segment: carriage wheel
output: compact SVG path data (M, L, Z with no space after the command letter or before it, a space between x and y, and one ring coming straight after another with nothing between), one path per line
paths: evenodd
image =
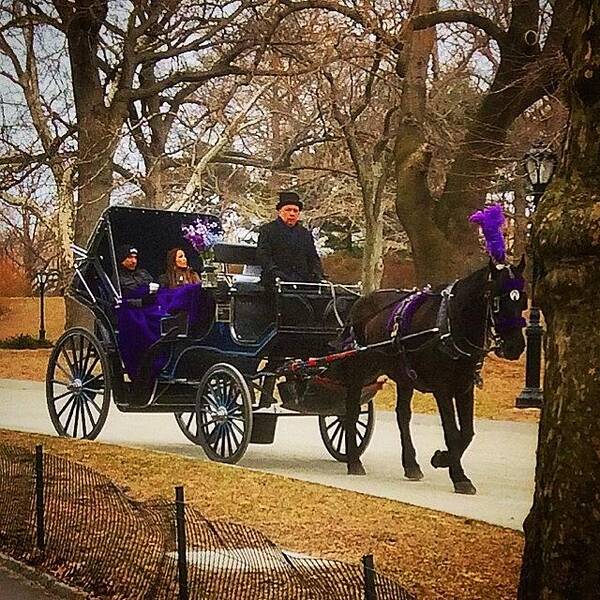
M322 439L327 450L332 457L341 462L346 462L346 435L345 418L340 416L319 416L319 427ZM373 403L371 400L367 405L361 408L358 419L356 429L356 440L358 452L358 456L361 456L369 445L373 433L374 425L374 410Z
M197 414L194 410L190 412L185 412L175 413L175 417L177 424L187 439L195 444L199 444Z
M107 356L97 338L85 328L74 328L66 331L56 343L49 360L46 378L46 398L50 417L57 433L61 436L93 440L98 436L107 418L110 402L110 385Z
M234 464L242 458L250 441L253 421L252 404L252 394L246 380L237 368L220 362L208 369L200 384L196 399L197 431L197 439L207 456L214 461Z

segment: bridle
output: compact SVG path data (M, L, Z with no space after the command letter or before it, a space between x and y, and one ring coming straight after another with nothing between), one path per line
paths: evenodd
M438 314L438 325L440 329L440 340L446 352L453 358L473 358L481 363L486 355L501 348L504 342L502 332L517 327L521 328L525 323L521 316L516 320L507 320L501 317L502 300L507 297L513 302L519 301L522 293L523 280L515 276L510 264L495 265L498 270L507 269L511 280L515 282L515 286L505 291L501 291L493 295L489 289L484 293L485 309L485 318L483 342L481 346L475 344L465 337L458 342L452 332L452 300L455 296L454 289L459 280L457 280L441 291L442 300ZM493 281L491 271L488 276L488 284Z

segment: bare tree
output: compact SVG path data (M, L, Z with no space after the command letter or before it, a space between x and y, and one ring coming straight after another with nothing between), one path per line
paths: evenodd
M498 9L494 18L467 8L438 10L436 0L415 0L408 15L395 10L386 3L368 2L352 5L332 0L283 0L289 11L321 10L329 14L342 15L359 28L362 38L367 34L393 53L395 73L402 91L394 142L396 198L396 212L410 239L418 275L423 281L447 279L472 267L480 255L477 239L466 218L469 213L481 205L496 176L496 170L506 152L506 136L515 119L526 109L546 94L554 90L564 70L559 51L567 30L572 7L571 0L558 0L542 8L537 1L513 0L506 15ZM439 193L434 193L430 186L435 157L427 135L429 66L434 77L439 67L439 53L435 52L433 28L437 26L451 27L460 25L469 31L481 32L476 41L480 48L484 39L494 72L491 82L485 87L456 147Z
M0 54L6 58L0 72L0 78L14 85L22 94L31 126L32 133L24 132L18 117L18 110L14 107L10 116L4 114L7 136L2 140L7 150L2 160L6 187L12 187L13 182L29 177L38 169L48 168L53 178L53 192L56 197L56 214L52 219L47 213L48 208L42 206L30 195L15 194L5 190L1 196L5 203L14 206L20 206L28 213L35 215L40 224L48 228L56 240L58 248L57 265L63 275L68 272L72 263L70 247L73 239L74 198L73 179L74 155L69 145L75 128L69 123L69 109L71 102L67 91L62 88L60 61L50 57L50 51L40 58L37 51L47 41L44 30L32 20L19 4L15 2L6 13L15 23L10 39L4 31L0 32ZM9 119L18 129L10 136ZM45 76L40 78L40 67ZM42 91L42 85L46 90L46 95ZM11 176L14 181L7 181Z

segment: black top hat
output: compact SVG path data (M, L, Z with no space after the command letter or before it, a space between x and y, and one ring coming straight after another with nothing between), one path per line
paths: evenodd
M276 205L276 210L279 210L283 207L287 205L296 205L301 211L303 208L303 203L300 199L299 195L293 191L280 191L279 194L278 201Z
M136 256L138 255L138 251L136 247L129 243L125 243L127 244L122 244L117 247L116 252L116 257L119 264L123 262L129 255Z

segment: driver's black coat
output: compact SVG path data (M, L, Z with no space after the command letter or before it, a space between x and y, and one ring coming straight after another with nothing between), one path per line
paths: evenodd
M257 251L257 257L262 269L261 280L264 286L271 287L276 276L287 281L310 282L317 282L323 279L323 270L320 259L317 253L312 235L306 228L299 224L289 227L279 218L260 227Z

